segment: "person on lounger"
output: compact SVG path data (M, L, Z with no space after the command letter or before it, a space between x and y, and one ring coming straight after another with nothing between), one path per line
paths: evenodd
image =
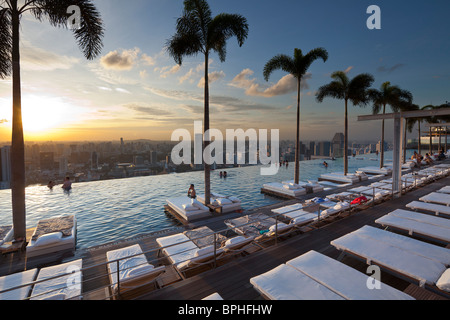
M428 153L426 153L425 160L426 163L430 165L433 164L434 161L432 159Z
M193 184L192 183L188 191L188 197L192 199L196 199L196 192Z

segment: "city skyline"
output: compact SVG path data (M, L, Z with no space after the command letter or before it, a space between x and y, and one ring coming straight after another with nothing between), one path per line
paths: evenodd
M428 3L412 1L405 4L377 1L373 3L366 1L320 1L312 3L284 0L275 6L269 1L233 1L224 3L212 0L210 4L214 16L222 12L243 14L248 20L250 28L248 40L239 48L235 40L229 41L226 61L221 64L217 55L210 58L211 96L211 127L222 130L255 128L280 129L280 139L293 141L295 134L295 87L287 73L275 72L270 82L265 82L262 73L263 66L272 56L280 53L292 55L294 48L299 48L306 52L316 47L324 47L330 53L329 61L314 64L305 78L302 99L301 141L330 140L334 132L343 132L344 122L343 101L327 99L321 105L315 101L315 92L320 86L330 82L331 73L338 70L346 71L351 77L367 71L375 76L374 88L378 88L386 80L414 93L414 102L420 106L431 104L442 104L449 100L447 93L450 81L448 54L450 46L447 34L450 26L446 14L450 6L445 0ZM158 141L168 141L173 131L180 128L192 129L194 120L202 120L203 106L202 74L203 64L201 56L187 58L179 67L164 50L165 43L175 32L176 18L182 15L183 2L151 1L135 0L132 5L115 0L100 0L95 2L105 24L104 48L100 56L91 62L84 59L69 31L59 30L24 15L21 40L23 112L26 141L114 141L126 136L128 140L147 139ZM357 123L357 115L372 113L370 105L364 109L350 106L349 140L380 140L381 122ZM8 142L11 138L11 79L0 80L0 141ZM365 24L370 15L365 11L374 3L381 8L381 30L369 30ZM386 134L389 141L392 133L388 123Z

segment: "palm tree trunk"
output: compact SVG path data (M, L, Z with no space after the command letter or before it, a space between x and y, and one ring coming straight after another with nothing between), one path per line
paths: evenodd
M381 170L384 166L384 137L385 125L385 121L383 118L382 123L382 132L380 149L381 154L380 159L380 168ZM386 105L384 105L383 108L383 114L385 114L385 109Z
M205 73L204 102L204 139L205 137L205 133L209 132L210 127L209 110L209 78L208 71L209 73L208 66L209 54L205 52ZM205 187L205 205L210 205L210 164L203 161L204 165L204 171L205 175L204 179ZM203 151L204 151L206 147L210 144L210 139L209 134L206 140L204 140L204 144ZM204 152L203 153L203 158L205 157Z
M25 175L24 152L24 141L21 106L21 90L20 67L19 29L20 19L17 9L17 0L11 1L12 7L12 64L13 98L12 140L11 155L11 180L12 202L12 207L14 234L14 240L19 241L26 238L25 190Z
M432 129L430 126L430 139L429 152L430 156L432 153Z
M344 146L344 175L347 175L348 173L348 101L346 98L345 103L345 127Z
M297 109L297 129L296 138L295 159L295 172L294 181L297 185L299 182L299 169L300 143L300 139L299 141L300 135L300 98L301 84L301 80L299 77L298 82L298 88Z

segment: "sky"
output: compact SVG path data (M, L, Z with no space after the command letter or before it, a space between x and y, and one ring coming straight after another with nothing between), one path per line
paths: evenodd
M220 129L225 135L225 129L280 129L280 139L295 139L296 125L296 86L292 77L282 71L275 71L267 82L263 76L264 65L275 55L282 54L292 56L296 47L305 53L322 46L330 53L328 61L317 60L311 66L303 82L301 97L301 141L331 140L336 132L344 132L344 102L327 98L320 104L314 98L318 88L330 82L333 71L346 71L350 79L361 73L371 73L375 79L373 87L378 89L385 80L411 92L414 97L414 103L423 106L430 104L440 105L450 100L450 38L449 1L318 0L314 1L300 0L208 0L213 14L239 13L248 19L249 34L243 46L239 47L235 38L228 40L226 61L222 63L214 52L209 58L210 80L211 128ZM71 31L52 27L47 21L39 22L27 13L22 17L21 36L21 67L24 128L26 141L101 141L146 139L157 140L170 140L175 129L193 130L194 122L203 120L203 89L204 55L186 57L180 67L165 51L166 42L175 34L176 19L182 15L183 0L95 0L95 4L103 19L105 31L104 46L100 55L93 60L86 60L78 47ZM357 116L372 113L370 105L364 108L349 106L349 141L378 141L381 134L381 121L357 122ZM0 81L0 141L11 141L11 77ZM369 5L377 5L381 10L381 29L368 30L367 21L371 15L366 12ZM388 120L386 138L391 139L393 130Z

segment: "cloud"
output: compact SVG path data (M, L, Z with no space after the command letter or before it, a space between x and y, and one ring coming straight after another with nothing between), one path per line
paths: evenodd
M377 69L378 72L383 72L390 73L396 70L405 66L405 64L400 63L391 67L383 66L381 66L378 68Z
M343 72L347 74L348 73L355 67L352 66L350 66Z
M142 54L141 59L144 63L144 64L148 66L152 66L156 64L156 60L155 59L151 57L146 54Z
M160 72L160 77L163 78L167 78L169 75L174 74L175 74L180 70L181 66L177 64L178 65L171 66L173 67L168 66L161 68L155 68L154 71L156 72Z
M225 77L225 73L222 71L214 71L216 72L209 73L208 77L209 83L210 84L214 82L224 78ZM197 87L202 88L204 87L205 81L204 77L202 77L197 85Z
M0 124L6 123L9 121L5 119L0 119Z
M173 115L173 113L163 109L145 104L146 103L130 103L123 106L127 108L138 112L141 114L155 116L169 116Z
M116 88L115 90L118 92L122 93L131 94L131 92L125 89L121 88Z
M30 45L26 45L22 47L21 58L21 66L24 70L35 71L50 71L60 69L66 70L71 68L78 63L79 59L72 57L58 55L54 53L40 48L34 47Z
M111 51L100 59L100 63L105 69L116 70L131 70L133 67L140 51L140 49L136 48L135 49L125 50L121 52L116 51Z
M245 69L235 77L230 83L231 86L245 90L246 95L252 96L271 97L288 94L296 91L298 87L297 81L293 76L289 74L280 79L277 83L271 86L263 85L259 84L255 78L251 79L249 77L255 73L250 69ZM312 76L311 73L307 73L302 79L301 88L302 90L309 89L309 86L306 80L310 80Z

